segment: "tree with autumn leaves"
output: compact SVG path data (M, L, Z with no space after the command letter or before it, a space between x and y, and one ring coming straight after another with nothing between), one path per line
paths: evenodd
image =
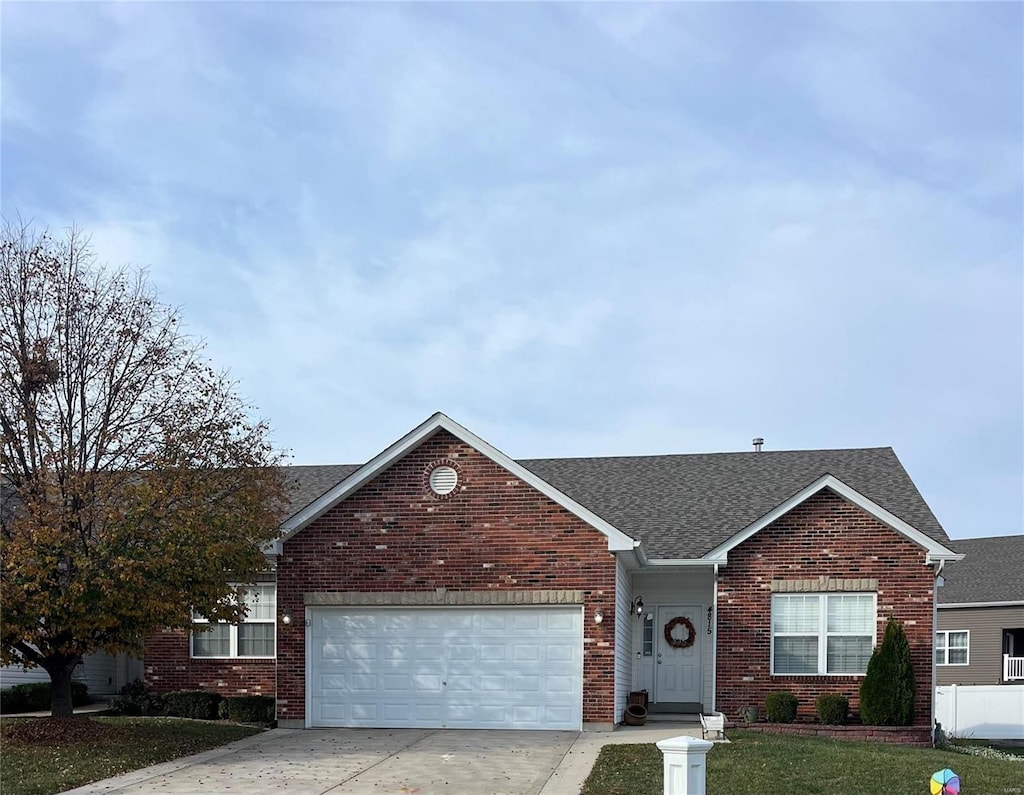
M277 532L284 493L278 453L269 441L267 424L249 420L250 408L236 394L234 384L203 357L203 345L183 332L178 310L160 303L144 272L130 267L108 268L98 264L86 238L76 229L56 237L25 224L5 222L0 237L0 358L0 663L45 668L52 680L52 715L71 715L71 676L83 656L97 651L140 653L145 637L160 627L189 628L194 610L213 620L240 620L243 609L239 587L267 565L264 550Z

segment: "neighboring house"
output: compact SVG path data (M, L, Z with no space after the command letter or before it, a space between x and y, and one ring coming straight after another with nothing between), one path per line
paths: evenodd
M938 685L965 685L1024 684L1024 535L955 540L956 550L965 555L963 560L947 566L942 573L944 584L938 590L938 615L936 645L936 677Z
M110 655L101 651L84 657L82 663L75 670L73 678L86 684L91 697L114 695L127 683L143 677L142 662L125 654ZM21 666L11 666L0 667L0 688L6 688L19 684L50 681L49 674L42 668L34 668L26 671Z
M277 571L253 586L246 623L217 625L211 634L164 630L147 640L145 678L157 690L197 687L232 693L275 693L282 727L609 728L621 720L629 692L646 688L652 711L720 710L733 718L774 691L788 690L798 695L801 716L811 717L819 693L844 693L856 710L862 673L890 615L905 623L918 685L915 724L931 726L935 576L940 564L960 557L890 448L514 461L443 414L436 414L362 466L293 468L292 512L272 553Z

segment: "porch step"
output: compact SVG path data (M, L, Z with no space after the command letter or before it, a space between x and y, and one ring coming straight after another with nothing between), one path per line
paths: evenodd
M654 712L648 712L647 718L648 722L661 722L684 723L700 725L699 713L676 713Z

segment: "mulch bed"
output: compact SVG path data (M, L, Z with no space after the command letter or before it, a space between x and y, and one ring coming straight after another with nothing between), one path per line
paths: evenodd
M82 743L100 740L111 740L124 733L123 729L84 717L57 718L47 717L31 719L15 719L5 721L2 728L2 736L5 743L9 742L22 745L41 745Z

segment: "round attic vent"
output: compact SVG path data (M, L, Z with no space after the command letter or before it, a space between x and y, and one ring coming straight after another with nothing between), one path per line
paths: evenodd
M430 472L429 479L429 484L432 491L439 496L444 496L450 494L456 487L458 480L458 475L456 470L450 466L442 465L436 467Z

